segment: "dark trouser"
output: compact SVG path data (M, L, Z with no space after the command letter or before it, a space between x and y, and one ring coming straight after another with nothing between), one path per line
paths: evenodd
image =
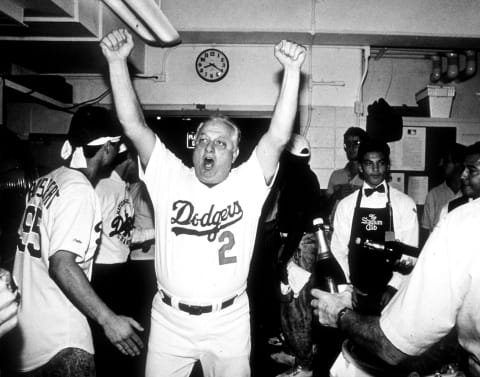
M115 314L122 315L126 314L130 305L128 301L129 295L127 294L128 288L128 280L127 263L120 264L94 264L91 283L93 288L97 294ZM111 343L105 335L103 328L94 321L89 321L92 331L95 353L95 357L96 373L98 377L130 377L134 376L133 370L134 358L130 356L124 355Z
M145 369L148 339L150 328L152 301L154 296L157 291L157 286L155 272L154 260L130 260L127 262L128 276L128 290L126 294L129 298L130 307L126 313L135 319L142 325L144 331L138 333L143 342L145 347L140 356L134 358L134 377L142 377L145 373Z
M5 377L95 377L95 373L94 356L91 354L81 349L75 348L66 348L57 353L55 356L44 365L31 371L23 373L5 373Z
M250 301L252 317L252 329L257 337L267 338L278 334L280 325L279 320L278 294L279 290L277 271L277 266L278 252L281 242L276 220L269 222L260 224L258 229L256 243L250 271L247 290Z

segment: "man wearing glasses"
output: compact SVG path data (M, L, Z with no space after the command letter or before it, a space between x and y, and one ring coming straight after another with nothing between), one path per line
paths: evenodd
M332 208L331 213L330 220L333 220L334 212L335 208L339 201L356 190L362 185L363 181L359 176L357 156L360 143L366 139L367 135L365 131L358 127L350 127L344 134L344 148L348 161L344 168L338 169L333 171L328 182L327 195L329 197Z

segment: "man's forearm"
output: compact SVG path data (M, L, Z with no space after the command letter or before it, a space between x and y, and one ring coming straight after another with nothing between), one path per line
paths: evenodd
M293 68L286 68L283 73L282 85L272 118L270 129L273 135L273 136L286 143L290 138L292 132L298 104L298 94L300 82L300 68L295 67Z
M145 128L145 122L142 110L129 75L128 68L126 60L117 60L109 64L110 83L112 89L115 107L119 120L123 127L125 133L130 139L134 139L137 135L138 127Z
M142 109L130 78L126 61L122 60L117 60L109 64L110 78L116 112L125 134L132 142L139 155L143 167L146 166L150 158L155 142L154 134L147 125L145 121Z
M55 255L51 257L49 271L52 278L57 284L63 292L75 306L79 310L85 315L101 325L105 323L108 317L114 314L102 300L101 300L93 289L84 273L74 261L74 255L67 251L58 251Z
M387 339L379 325L379 317L368 316L364 316L352 310L348 310L341 318L338 324L341 330L355 343L382 359L389 364L393 365L397 365L409 356L399 350Z

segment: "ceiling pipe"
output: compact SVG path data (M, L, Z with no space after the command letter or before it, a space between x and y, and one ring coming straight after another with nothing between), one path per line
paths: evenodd
M477 66L477 55L476 51L472 50L468 50L464 52L465 58L465 66L459 73L457 79L457 81L465 81L472 77L476 74Z
M430 82L435 83L437 82L448 83L454 80L457 82L462 82L471 78L476 74L477 68L477 52L473 50L467 50L463 52L448 52L444 54L439 53L430 57L432 64L432 70L430 76ZM445 62L446 62L447 68L443 67ZM459 66L463 66L462 70Z
M432 66L432 71L430 76L430 80L433 84L434 83L438 82L441 78L442 74L441 61L441 56L439 55L433 55L431 56Z
M442 75L442 81L447 83L452 81L457 78L457 77L459 73L459 63L458 54L455 52L448 52L446 53L447 63L447 67L446 71Z
M122 20L146 42L149 44L166 46L169 45L175 45L181 42L179 34L161 10L159 6L157 6L153 0L101 0L116 13L118 17Z

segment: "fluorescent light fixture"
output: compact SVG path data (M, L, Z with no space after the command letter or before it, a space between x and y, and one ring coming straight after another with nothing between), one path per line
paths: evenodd
M165 15L153 0L104 0L102 1L114 11L117 15L120 18L146 42L152 44L172 45L180 43L180 36L176 30Z

